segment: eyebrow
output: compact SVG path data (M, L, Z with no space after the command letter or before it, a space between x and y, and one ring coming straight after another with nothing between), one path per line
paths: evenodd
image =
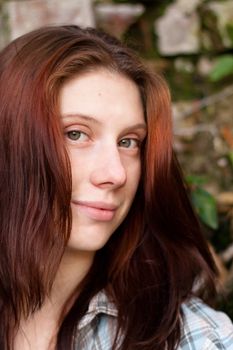
M83 120L88 121L94 124L99 125L102 123L95 118L91 116L77 113L70 113L68 114L61 115L62 120L63 119L68 118L75 118L75 117ZM146 131L147 131L147 127L146 123L138 123L126 128L125 127L125 132L129 132L133 130L134 129L142 129Z
M101 124L101 122L100 122L95 118L91 116L86 115L79 113L71 113L62 115L61 116L62 119L69 118L76 118L74 117L81 119L86 120L84 121L89 121L95 124Z

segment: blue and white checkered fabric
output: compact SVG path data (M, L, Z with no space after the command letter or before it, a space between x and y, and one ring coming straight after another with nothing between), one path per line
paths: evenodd
M182 305L183 316L181 326L181 339L177 350L233 350L233 325L229 318L223 313L214 310L205 304L199 298L193 298ZM117 310L114 304L110 302L104 292L100 292L92 299L87 312L81 320L77 328L77 333L75 339L75 350L112 350L112 346L117 326Z

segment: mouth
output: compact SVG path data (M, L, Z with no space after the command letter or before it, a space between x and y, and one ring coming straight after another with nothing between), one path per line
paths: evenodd
M102 202L98 202L78 201L73 200L72 199L71 204L78 209L78 211L93 220L100 221L110 221L113 219L117 209L117 206L113 204L109 203Z

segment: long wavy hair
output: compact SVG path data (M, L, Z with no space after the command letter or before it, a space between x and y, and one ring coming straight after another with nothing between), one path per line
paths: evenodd
M172 148L172 130L169 89L163 79L156 74L148 71L133 52L114 38L91 28L84 29L72 25L43 28L29 33L15 40L0 53L0 269L0 349L7 350L13 348L13 340L21 319L28 316L40 308L50 291L70 234L72 221L70 207L72 181L69 161L65 148L62 128L59 119L58 99L61 86L72 77L100 67L122 74L135 82L140 91L145 113L145 118L148 128L148 134L142 149L142 172L140 184L129 214L104 247L97 253L92 267L82 284L82 291L68 313L62 317L57 340L57 350L72 349L72 340L78 322L85 312L90 300L98 291L105 289L118 308L118 331L123 331L124 337L120 350L174 350L179 342L180 336L181 304L195 293L206 299L214 295L216 269L189 201L179 166Z

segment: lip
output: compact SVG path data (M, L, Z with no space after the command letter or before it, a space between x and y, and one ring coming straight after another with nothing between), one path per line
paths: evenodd
M78 208L79 211L88 217L94 220L101 221L111 221L113 218L115 214L117 207L116 205L109 203L97 201L96 202L84 201L80 201L72 200L71 202L74 206Z

